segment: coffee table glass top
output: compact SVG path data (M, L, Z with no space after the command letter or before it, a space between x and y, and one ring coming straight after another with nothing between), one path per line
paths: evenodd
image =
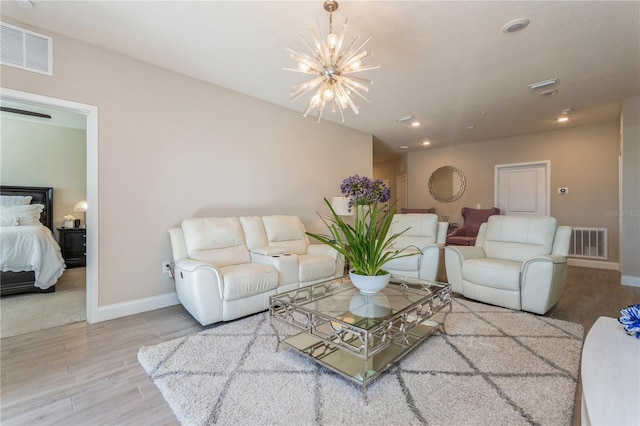
M392 275L389 285L377 293L369 295L361 293L351 283L348 277L341 278L291 291L272 297L272 300L294 305L299 308L327 316L336 321L342 321L360 328L368 330L381 324L399 312L422 301L427 300L435 294L442 291L448 284L427 281L399 276Z

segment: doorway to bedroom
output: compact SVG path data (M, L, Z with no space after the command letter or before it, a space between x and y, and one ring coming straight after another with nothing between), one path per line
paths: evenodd
M86 201L89 206L86 215L86 227L83 232L86 237L86 265L78 264L77 258L67 262L67 268L56 284L56 293L20 295L2 298L2 337L8 337L5 328L13 322L10 333L14 335L80 321L96 322L97 318L97 117L97 107L2 88L2 105L9 103L21 103L25 106L38 109L50 109L53 116L65 116L64 122L48 123L46 134L64 133L63 128L67 127L75 144L69 142L56 144L55 138L49 139L49 162L43 168L54 174L52 180L47 180L44 172L32 172L35 176L25 176L26 171L21 175L14 170L11 181L6 181L6 175L3 170L3 184L50 186L54 188L54 236L60 242L59 228L63 228L64 216L73 215L81 222L85 217L83 212L73 211L78 202ZM3 111L3 141L7 141L5 130L5 115ZM28 170L29 162L17 161L20 166ZM2 161L4 166L8 156L3 152ZM42 123L32 125L43 130ZM54 175L62 169L66 172ZM18 125L24 128L25 123ZM4 142L2 148L6 152Z

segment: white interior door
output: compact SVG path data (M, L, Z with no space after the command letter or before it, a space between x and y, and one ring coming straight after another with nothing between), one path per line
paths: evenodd
M402 208L407 208L407 174L396 177L397 201L397 211L400 212Z
M501 209L501 214L528 215L537 215L546 216L550 215L549 197L550 193L550 161L499 165L495 166L495 206Z

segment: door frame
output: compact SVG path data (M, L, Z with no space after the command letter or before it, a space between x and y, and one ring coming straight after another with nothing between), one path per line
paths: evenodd
M398 201L398 208L408 208L408 181L406 173L396 177L396 187L397 195L401 194L401 187L404 194L404 199L400 201L400 197L396 197ZM403 201L404 203L399 202Z
M550 160L545 160L541 161L538 161L495 165L494 182L494 205L498 206L500 188L499 187L499 179L500 171L512 168L519 168L523 166L544 166L546 174L545 178L546 182L545 195L545 202L546 206L545 211L545 216L550 216L550 168L551 164Z
M98 239L99 235L98 204L99 200L98 193L98 107L66 100L44 96L27 92L4 88L0 88L0 97L9 100L25 102L60 109L66 110L86 116L86 148L87 201L90 211L86 218L87 235L86 240L87 247L86 272L86 314L88 323L98 322L99 268L99 248Z

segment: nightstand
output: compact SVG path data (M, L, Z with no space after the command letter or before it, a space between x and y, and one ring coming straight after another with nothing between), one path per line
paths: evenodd
M60 234L60 244L62 256L64 258L67 268L86 266L86 229L82 228L57 228Z

